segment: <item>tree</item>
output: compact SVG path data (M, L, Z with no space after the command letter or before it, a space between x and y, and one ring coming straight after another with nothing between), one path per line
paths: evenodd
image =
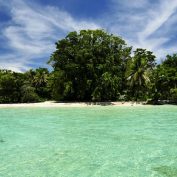
M24 103L28 103L39 102L40 100L40 98L35 91L35 88L28 85L29 84L25 85L25 83L21 88L22 97L21 98L21 102Z
M47 99L50 98L50 88L48 86L49 72L47 68L38 68L34 70L32 70L32 69L28 71L25 73L27 81L26 83L25 81L25 85L27 85L34 88L34 90L38 95L41 98Z
M53 91L54 99L58 100L87 101L91 100L98 101L117 100L122 92L123 91L124 83L125 78L124 77L125 68L127 62L130 57L131 47L127 47L125 41L119 37L108 34L101 30L82 30L79 32L72 32L68 34L65 38L61 40L56 43L56 51L52 55L49 62L54 68L53 76Z
M131 95L136 101L139 99L145 99L145 97L147 94L148 87L148 83L150 83L150 73L153 69L155 66L155 57L152 52L145 50L147 49L142 49L138 48L135 52L134 50L134 55L131 60L130 59L127 65L127 74L126 72L128 82L129 90Z
M154 92L156 97L153 97L153 99L157 101L158 99L165 100L169 100L173 101L177 100L176 98L177 80L177 54L172 54L174 55L167 55L165 60L160 64L157 67L154 73L153 72L154 82L154 86L155 90Z
M7 103L20 102L21 92L20 94L20 89L22 84L24 80L23 74L19 73L17 73L7 70L0 70L0 102Z
M38 102L50 98L50 87L48 87L48 85L49 73L47 69L43 68L39 68L35 70L30 70L24 73L18 73L8 70L0 70L0 103L8 103L27 102Z
M36 90L36 93L40 96L38 97L45 98L50 98L50 90L48 86L49 72L47 68L39 68L35 70L34 81L33 79L33 84Z

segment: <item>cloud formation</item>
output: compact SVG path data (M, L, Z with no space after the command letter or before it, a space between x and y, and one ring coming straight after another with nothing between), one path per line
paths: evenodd
M15 0L10 3L10 11L11 19L9 23L1 32L5 42L6 40L7 47L11 49L10 54L0 54L0 67L3 68L12 69L17 71L21 71L26 70L29 66L29 64L38 63L37 58L48 58L54 49L55 48L54 44L56 40L62 38L67 32L77 30L77 31L84 28L89 29L96 29L100 27L93 22L85 21L78 21L72 18L70 14L57 8L49 6L41 6L38 4L28 4L24 1L20 0L20 1Z
M129 43L136 47L147 48L145 49L152 50L156 54L159 61L163 57L168 53L172 53L177 52L177 47L166 45L164 45L174 38L172 37L176 38L176 36L170 36L177 32L171 30L176 26L177 18L176 9L177 11L177 0L173 0L169 2L168 0L160 0L156 1L146 0L136 0L131 3L128 3L128 0L122 1L116 0L112 0L113 4L112 10L113 9L112 13L114 17L110 22L107 26L111 26L110 30L114 33L120 34L126 38ZM165 29L165 34L164 32Z
M62 8L40 3L34 1L20 0L5 0L7 1L0 0L0 7L10 18L4 23L0 23L0 68L11 69L17 71L23 71L36 66L46 66L42 64L49 59L51 53L56 49L54 44L57 40L62 38L70 31L85 29L92 29L103 28L107 30L108 32L122 36L127 41L129 45L133 45L136 49L138 47L150 49L156 54L159 60L164 57L168 53L172 53L177 52L176 42L177 10L177 0L165 0L159 0L155 1L149 0L135 0L131 2L128 0L109 0L109 9L104 14L100 14L100 18L90 19L89 15L88 18L81 19L74 17L68 12Z

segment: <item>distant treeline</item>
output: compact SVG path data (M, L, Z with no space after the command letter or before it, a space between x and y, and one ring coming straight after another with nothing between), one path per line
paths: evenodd
M69 33L64 39L60 40L56 43L56 50L51 56L49 63L53 67L53 71L50 72L45 68L32 69L24 73L18 73L7 70L0 70L0 103L38 102L46 100L67 101L138 101L144 101L148 100L152 103L158 103L158 100L168 100L175 103L177 102L177 54L167 56L160 64L156 64L156 56L150 51L139 48L132 52L132 47L129 47L121 37L111 35L102 30L81 30L83 31Z

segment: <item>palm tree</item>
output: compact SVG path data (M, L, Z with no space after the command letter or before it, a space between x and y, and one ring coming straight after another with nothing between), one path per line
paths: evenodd
M128 85L131 89L136 101L140 98L142 92L146 92L148 87L148 84L150 81L149 75L151 69L152 70L155 65L155 56L151 54L153 53L148 51L147 51L144 49L137 49L134 53L134 57L130 60L127 66L127 77ZM145 95L144 93L143 95Z
M35 87L37 88L38 87L45 86L47 83L49 73L47 69L45 68L39 68L37 69L36 69L33 81Z
M47 87L49 75L49 72L47 68L39 68L35 70L30 70L26 73L27 81L26 80L25 85L30 87L34 88L34 91L40 96L38 97L44 98L48 98L49 96L49 88Z
M44 68L39 68L35 70L35 75L33 80L33 84L35 88L37 94L42 98L48 98L50 97L50 93L49 92L50 88L48 87L49 73L48 69Z

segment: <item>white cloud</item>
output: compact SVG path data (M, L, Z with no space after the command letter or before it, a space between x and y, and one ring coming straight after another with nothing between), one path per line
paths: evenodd
M159 4L159 8L156 12L155 10L149 14L149 19L147 24L142 32L140 32L139 36L140 40L148 37L154 33L166 22L168 21L171 16L176 11L177 5L177 0L173 0L169 5L169 1L165 0L163 0L161 4Z
M88 20L89 19L82 20L73 18L69 13L58 8L50 6L42 6L38 4L30 3L24 0L8 0L6 1L0 0L0 7L6 7L12 20L6 24L4 28L0 29L1 37L7 41L4 46L8 49L11 49L11 54L0 54L0 67L21 71L28 69L30 65L40 62L39 58L44 58L44 64L55 49L54 43L59 39L64 37L67 32L76 30L77 31L81 29L91 29L104 28L109 32L120 35L131 45L135 47L147 48L148 49L154 51L158 58L159 59L168 53L172 53L177 51L177 47L175 45L167 46L165 44L170 41L174 34L176 35L177 12L176 14L177 6L177 0L160 0L156 1L148 0L136 0L132 1L128 0L110 0L110 10L100 15L100 19Z
M169 35L170 31L176 32L174 22L177 22L177 16L174 16L172 21L172 15L176 14L177 4L177 0L171 0L169 3L169 0L160 0L156 1L144 0L136 0L131 2L127 0L123 1L117 0L112 0L113 4L112 13L107 14L108 18L105 24L110 31L121 35L125 38L127 42L135 47L139 47L154 51L158 58L159 59L168 53L171 53L177 51L177 47L172 46L164 47L164 44L170 41L172 35ZM165 27L166 33L164 33L164 25ZM121 3L124 7L120 6ZM156 34L158 30L158 35ZM108 17L111 16L111 18Z
M148 3L149 5L148 0L132 0L134 1L126 0L119 1L117 0L112 0L116 3L120 3L119 4L126 7L127 8L138 8L147 7Z
M82 21L74 19L70 14L57 8L52 7L48 6L41 6L37 4L28 4L23 0L14 0L9 4L11 18L12 18L10 23L2 32L3 37L6 38L8 47L12 50L12 55L6 55L6 60L12 61L10 62L5 61L4 55L0 55L0 61L1 66L9 68L13 68L13 70L20 70L27 69L27 63L33 63L36 58L49 57L52 52L53 52L55 48L54 44L59 38L64 37L63 35L67 32L75 30L80 30L84 28L95 29L100 27L92 22L86 21Z
M7 69L19 72L21 72L29 69L31 67L28 67L28 60L19 60L19 58L23 58L23 57L25 58L26 56L19 55L17 54L1 54L0 65L0 69Z
M174 52L177 52L177 46L175 49L174 46L170 47L164 47L163 45L171 39L169 35L159 34L159 36L155 38L157 30L161 30L162 27L163 29L164 24L170 21L171 16L176 12L177 6L177 0L174 0L169 3L169 1L165 0L163 0L159 6L159 8L155 11L151 12L149 17L150 17L148 22L144 29L138 34L139 44L139 46L144 46L142 47L147 48L150 50L154 51L158 58L158 60L161 60L165 55L169 53L170 54ZM172 30L169 28L173 28L173 24L172 23L170 27L170 24L166 30L168 31Z

